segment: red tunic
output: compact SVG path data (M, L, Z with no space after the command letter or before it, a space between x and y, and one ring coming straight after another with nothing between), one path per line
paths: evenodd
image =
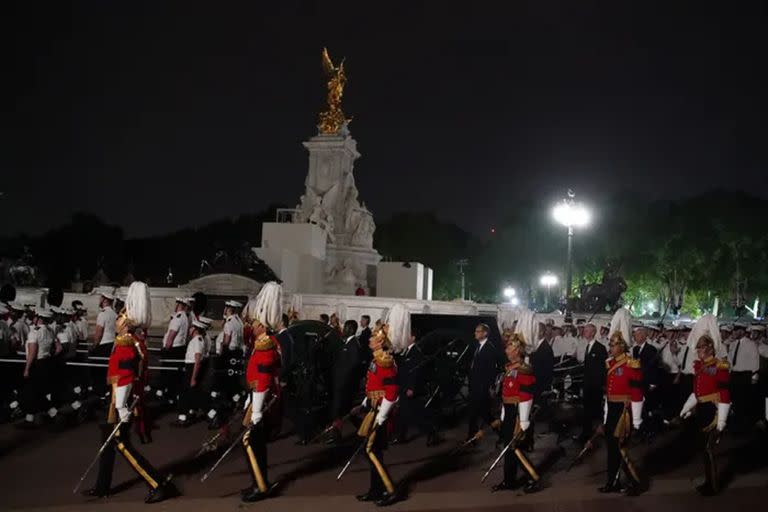
M398 398L397 367L392 356L384 351L377 351L374 356L368 368L365 389L369 401L377 400L383 397L389 401L393 402Z
M536 379L530 366L521 362L507 364L502 387L502 399L504 404L515 404L528 401L533 398L534 387Z
M639 361L631 358L624 354L616 358L608 358L606 361L607 372L606 383L606 393L608 401L613 402L640 402L643 400L642 379L642 373Z
M135 338L129 334L117 336L115 341L113 351L109 358L107 376L107 380L109 384L116 384L119 386L124 386L132 383L138 374L139 356L135 346Z
M261 392L270 391L277 392L276 380L278 379L281 364L277 341L273 336L263 335L254 343L253 350L249 359L246 371L246 378L249 388L254 391Z
M712 357L705 361L695 360L694 365L695 380L694 387L694 392L698 402L731 403L729 388L729 364L725 361L718 361L716 358Z

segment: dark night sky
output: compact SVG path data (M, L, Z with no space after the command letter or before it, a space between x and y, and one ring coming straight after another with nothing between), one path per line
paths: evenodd
M26 2L4 21L14 34L11 82L15 103L3 117L6 134L1 155L0 234L41 231L65 222L74 210L90 211L124 227L128 236L158 234L232 215L258 211L272 201L294 205L303 191L307 155L300 142L316 133L316 116L325 98L319 51L326 44L334 58L347 57L346 113L355 117L350 127L363 156L355 165L360 194L379 220L401 210L427 209L474 231L485 230L502 216L509 202L533 196L556 197L570 187L599 206L601 197L625 189L654 198L688 195L717 186L731 186L766 197L766 38L766 4L729 1L710 8L700 2L563 2L521 2L427 2L253 2L242 10L211 1L200 7L182 1L173 9L152 1L141 9L136 2L79 2L75 9L60 2Z

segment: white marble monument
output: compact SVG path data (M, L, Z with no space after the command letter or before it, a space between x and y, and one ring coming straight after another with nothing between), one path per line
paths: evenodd
M376 287L376 266L382 258L373 247L373 237L375 226L372 213L359 201L353 173L354 163L360 156L355 141L351 136L345 123L340 132L332 134L320 133L303 144L309 152L309 168L305 183L305 191L293 217L293 223L309 223L317 225L325 231L327 238L325 260L324 293L343 294L353 294L358 287L363 287L369 295Z

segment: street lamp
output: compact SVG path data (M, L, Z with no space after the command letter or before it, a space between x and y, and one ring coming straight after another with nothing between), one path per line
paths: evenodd
M549 306L549 302L550 292L551 287L557 285L558 281L557 276L551 273L547 272L540 277L540 284L546 288L545 303L545 310L548 310Z
M503 291L503 293L504 297L511 300L514 296L515 298L516 293L515 289L511 287L505 287Z
M571 293L572 279L572 241L574 232L573 228L586 226L590 220L590 214L585 206L575 201L575 193L569 189L566 198L555 206L553 210L553 215L556 221L568 228L567 261L566 271L565 294L566 302Z

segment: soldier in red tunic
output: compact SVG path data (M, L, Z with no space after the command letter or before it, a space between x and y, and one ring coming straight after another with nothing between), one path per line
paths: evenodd
M606 361L607 374L606 381L606 399L604 428L607 450L607 484L598 490L603 493L625 492L629 495L637 495L640 491L640 478L636 469L629 458L626 448L626 443L630 436L632 427L639 429L642 422L643 392L642 385L642 374L639 361L629 357L627 343L621 331L617 330L611 335L609 343L609 357ZM627 487L622 487L619 482L619 477L622 466L628 479Z
M731 400L729 389L729 363L725 360L719 360L715 358L715 342L708 334L699 338L696 344L697 360L694 361L694 392L689 396L680 413L681 417L686 418L690 416L695 408L695 420L700 434L704 452L705 482L697 487L697 491L704 496L711 496L716 494L719 490L716 464L712 448L720 434L724 430L730 408Z
M130 440L130 420L133 412L130 408L132 392L139 374L140 359L138 346L143 329L151 320L148 288L144 283L134 282L129 289L126 301L126 308L117 319L117 334L113 350L108 362L107 383L112 387L111 400L108 416L108 426L104 429L105 439L114 430L114 425L119 423L120 427L100 457L98 474L95 488L85 492L86 496L105 497L109 495L116 450L122 455L131 467L146 483L150 489L144 502L155 503L165 499L176 492L169 478L164 477L142 456L133 447Z
M265 416L268 408L279 398L280 389L279 378L281 363L277 339L268 331L276 326L280 316L281 288L277 283L269 282L263 287L253 306L249 308L253 338L252 351L246 368L246 379L250 396L250 402L243 421L244 425L248 430L243 437L242 442L247 464L252 480L252 485L240 491L243 502L254 502L266 498L273 487L269 482L267 474L267 445L269 430Z
M514 440L522 442L526 436L532 435L530 418L533 402L534 385L536 380L531 366L525 363L523 359L525 352L525 341L523 335L517 333L506 336L505 353L509 361L505 368L502 390L502 404L500 416L501 422L501 438L505 446ZM522 466L527 477L527 481L524 490L527 494L540 490L540 478L536 470L518 446L514 445L504 455L504 478L502 482L492 487L492 491L510 490L518 488L517 478L517 471L518 463Z
M387 506L397 501L397 495L392 481L383 461L383 452L387 445L388 424L394 405L398 399L397 368L391 352L392 345L388 337L388 326L385 325L373 333L369 341L369 346L374 356L368 368L365 388L366 396L361 406L366 413L358 431L358 436L367 438L365 449L370 467L370 485L367 492L356 497L360 502L374 501L378 506Z

